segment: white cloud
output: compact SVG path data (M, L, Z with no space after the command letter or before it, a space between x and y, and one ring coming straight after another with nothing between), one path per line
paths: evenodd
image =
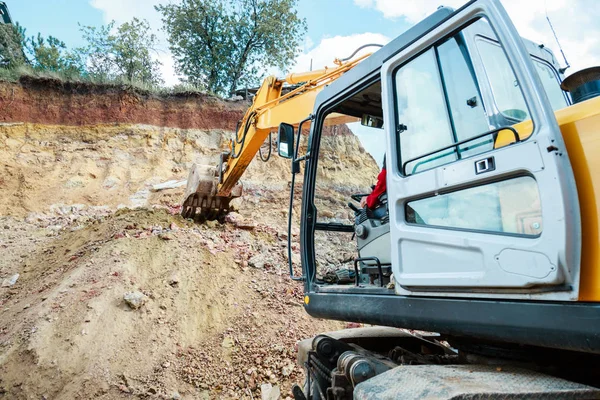
M323 39L317 46L310 50L303 53L296 59L296 63L292 69L295 72L309 71L312 62L312 70L320 69L326 66L331 67L335 66L333 62L335 58L344 58L349 56L361 45L374 43L384 45L390 41L389 37L376 33L363 33L346 36L337 36ZM355 57L357 57L363 54L376 51L377 47L370 47L360 51Z
M504 0L502 2L513 22L522 36L545 45L551 49L562 64L562 58L551 30L546 19L546 10L552 22L568 59L573 67L566 73L571 73L590 66L600 65L600 23L600 9L595 0L546 0L542 1ZM435 11L440 4L440 0L353 0L356 5L362 7L371 7L383 13L386 18L404 18L410 23L414 24ZM444 0L444 5L457 8L465 4L466 0Z

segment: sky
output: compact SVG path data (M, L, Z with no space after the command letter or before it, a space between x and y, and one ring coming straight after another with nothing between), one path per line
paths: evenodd
M434 11L438 6L443 5L457 8L464 4L466 0L298 0L298 13L306 19L308 28L301 51L290 70L296 72L309 70L312 61L313 69L331 66L333 59L346 57L362 44L371 43L385 44ZM155 56L162 64L161 71L166 84L170 86L178 83L179 79L174 70L174 65L158 13L154 10L154 5L178 0L5 0L13 19L25 27L29 36L41 32L43 36L52 35L64 41L70 47L83 45L78 25L102 25L114 20L118 23L126 22L135 17L147 19L160 39L159 51ZM596 0L503 0L502 2L522 36L550 47L564 65L546 18L546 13L550 17L571 67L567 74L591 66L600 65L600 3Z

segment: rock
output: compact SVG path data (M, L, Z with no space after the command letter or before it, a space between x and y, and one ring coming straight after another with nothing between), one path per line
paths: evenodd
M261 385L261 399L264 400L278 400L280 397L280 390L278 386L273 386L269 383L266 383Z
M77 178L71 178L67 180L64 185L67 188L73 188L85 186L82 180Z
M178 274L175 271L171 276L168 281L168 284L173 287L178 285L180 281Z
M233 224L236 227L240 229L252 230L256 227L256 223L253 220L244 218L243 216L235 212L231 212L225 216L225 222Z
M328 210L324 210L319 213L319 217L328 218L332 218L334 217L334 213L332 211Z
M272 265L272 260L269 259L265 254L261 253L257 253L248 260L248 265L255 268L262 269L266 266L268 265Z
M161 239L167 241L173 240L174 239L174 235L170 233L161 233L157 236Z
M235 343L233 338L229 337L225 337L223 340L222 345L223 348L233 348Z
M152 186L152 190L156 192L159 191L168 189L172 189L180 187L186 186L187 182L187 180L171 180L166 182L158 184Z
M176 391L174 391L171 395L171 399L174 400L179 400L181 399L181 395Z
M282 375L285 377L287 377L291 375L294 369L294 365L292 364L288 364L282 368Z
M165 369L170 367L170 363L169 361L165 361L162 365L163 369L164 367Z
M130 393L130 389L126 386L122 384L117 386L119 387L118 388L121 392L126 393Z
M130 308L135 309L139 309L146 301L147 297L142 293L138 291L133 291L135 292L128 292L124 294L123 299L128 305Z
M1 287L10 287L16 284L17 281L20 275L20 274L17 273L7 278L2 281Z
M115 177L109 176L104 181L102 185L103 188L107 189L111 189L115 187L120 181L119 179Z

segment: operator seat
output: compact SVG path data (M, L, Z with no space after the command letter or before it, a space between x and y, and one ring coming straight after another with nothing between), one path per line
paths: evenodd
M390 239L388 199L387 193L383 193L378 198L378 206L373 210L366 208L361 209L355 216L355 234L356 234L359 258L376 257L382 266L391 266L391 244ZM360 262L364 265L371 266L377 266L377 262L373 259Z

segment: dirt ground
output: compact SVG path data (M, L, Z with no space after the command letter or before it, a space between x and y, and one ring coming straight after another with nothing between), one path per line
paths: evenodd
M313 319L302 309L302 286L287 277L287 211L289 191L289 162L275 157L268 163L254 162L244 179L245 193L227 223L195 224L178 216L184 188L153 192L152 184L184 179L191 163L213 164L230 131L166 128L138 125L57 126L29 124L0 125L0 283L19 273L16 284L0 287L0 398L12 399L231 398L261 398L260 384L269 383L280 387L283 398L290 396L291 384L303 382L303 372L295 363L296 342L320 332L346 328L346 323ZM340 174L349 174L347 167L360 168L359 178L367 182L378 172L372 160L351 150L360 147L353 136L331 138L342 150L345 158L323 163L332 185L338 185ZM332 194L325 202L344 208L345 196ZM133 292L142 305L135 310L123 300ZM298 246L292 260L299 266ZM329 212L331 217L349 218Z

